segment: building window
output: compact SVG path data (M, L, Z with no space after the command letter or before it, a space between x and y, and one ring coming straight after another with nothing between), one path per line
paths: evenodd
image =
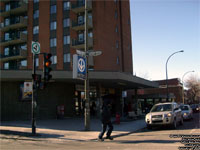
M5 40L6 41L10 40L10 36L9 32L7 32L4 34Z
M57 64L57 56L55 55L51 57L52 64Z
M116 9L115 12L115 18L118 18L118 14Z
M52 38L51 40L50 38L50 47L56 47L56 38Z
M63 27L69 27L70 25L70 19L69 18L65 18L63 21Z
M36 58L36 67L40 66L39 65L39 58Z
M10 18L5 18L4 25L6 26L10 25Z
M66 10L70 10L70 2L68 1L69 2L64 2L63 5L64 12Z
M39 18L39 10L35 10L33 14L33 17L34 19Z
M57 22L55 21L53 22L51 22L50 25L50 30L56 30L57 26L56 28L57 24Z
M23 50L27 50L27 44L22 44L24 45L20 45L20 48Z
M84 24L84 16L78 16L78 24L80 25Z
M5 11L10 11L10 4L6 4L5 7Z
M52 5L50 9L50 13L52 14L56 13L56 5Z
M26 67L27 65L27 60L22 60L21 62L21 66Z
M9 55L9 47L5 47L4 50L4 55L7 56Z
M33 34L38 34L39 32L39 26L34 26L33 29Z
M21 30L21 33L26 34L28 34L28 31L27 30L23 30L22 32Z
M69 44L70 44L70 36L68 35L69 36L64 36L64 45Z
M115 63L119 64L119 57L117 57L117 62Z
M34 3L38 3L40 1L38 0L33 0Z
M84 33L80 33L79 35L78 33L78 38L79 42L83 42L84 40Z
M70 62L70 53L66 53L68 54L64 54L64 63Z
M118 32L118 26L116 26L115 31L117 34Z
M92 13L88 13L88 20L90 20L91 19L92 21Z
M89 32L88 35L88 37L92 38L93 36L93 32Z
M119 43L120 42L116 41L116 48L119 48Z
M9 63L7 62L5 63L4 64L4 69L9 69Z

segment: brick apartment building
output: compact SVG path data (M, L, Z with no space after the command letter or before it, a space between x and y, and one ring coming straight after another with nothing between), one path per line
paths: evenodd
M1 10L0 24L1 30L0 34L1 36L1 55L0 59L1 67L1 120L22 119L29 119L31 112L31 102L30 98L26 97L23 92L24 81L31 81L32 73L33 59L31 49L31 45L32 41L39 42L41 47L41 53L52 53L52 74L53 78L46 88L38 92L37 106L38 118L55 118L57 113L56 106L64 105L65 109L65 116L73 116L76 114L80 115L82 111L83 95L83 81L72 78L72 59L77 50L84 50L84 22L85 0L30 0L4 0L0 2ZM130 11L129 0L114 0L104 1L88 0L88 42L89 50L102 50L102 56L92 57L89 58L89 64L90 70L89 74L90 82L90 98L91 102L95 102L100 109L101 97L107 91L113 95L113 99L116 111L120 111L121 107L122 91L142 87L144 88L157 87L157 83L133 76L131 33ZM37 74L42 74L43 64L43 55L39 54L36 59Z

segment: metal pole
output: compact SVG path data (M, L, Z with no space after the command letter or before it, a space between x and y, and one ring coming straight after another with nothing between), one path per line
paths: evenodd
M184 74L182 77L183 90L183 104L185 104L184 95L184 80L183 80L186 74L190 73L191 72L195 72L193 71L189 71L185 73Z
M169 99L169 95L168 82L168 76L167 65L170 58L175 54L181 52L185 52L183 50L175 52L169 56L166 62L166 83L167 93L166 97L167 95L167 100L166 100L168 103Z
M89 85L88 70L88 65L89 67L88 62L88 15L87 4L87 0L85 0L85 46L86 62L86 78L84 82L85 86L85 130L88 131L90 130L90 108L89 93Z
M35 135L36 133L36 128L35 113L35 94L36 90L35 92L36 88L34 78L33 76L32 78L32 134ZM32 72L34 76L36 74L36 70L35 66L36 66L35 58L35 54L33 54L33 68Z

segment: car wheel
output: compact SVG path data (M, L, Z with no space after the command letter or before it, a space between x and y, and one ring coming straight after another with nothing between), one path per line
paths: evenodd
M181 125L183 125L183 117L181 117L180 124Z
M176 119L174 119L172 126L173 129L176 129L177 126Z

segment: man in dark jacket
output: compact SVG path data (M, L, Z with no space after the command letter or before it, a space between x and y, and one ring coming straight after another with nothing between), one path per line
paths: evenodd
M98 139L99 137L99 140L103 141L103 136L106 131L108 125L109 128L107 132L106 140L107 139L113 140L113 137L112 139L111 135L113 128L113 126L111 122L111 103L108 101L104 101L102 108L101 119L102 125L102 129L101 134L100 132Z

